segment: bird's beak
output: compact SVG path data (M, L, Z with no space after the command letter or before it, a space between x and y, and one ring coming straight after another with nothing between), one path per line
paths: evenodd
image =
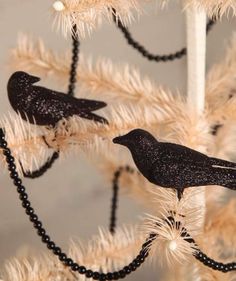
M124 139L124 136L120 136L118 137L117 137L113 139L113 143L124 145L126 145L127 142L125 137Z
M41 79L38 77L34 76L30 76L30 82L33 84L40 81Z

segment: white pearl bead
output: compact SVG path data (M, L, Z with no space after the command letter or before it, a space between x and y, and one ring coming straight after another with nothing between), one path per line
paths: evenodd
M175 251L177 248L177 244L175 240L173 240L169 242L169 248L171 251Z
M53 4L53 8L57 11L59 12L64 10L65 8L64 4L62 3L64 2L59 1L55 1Z

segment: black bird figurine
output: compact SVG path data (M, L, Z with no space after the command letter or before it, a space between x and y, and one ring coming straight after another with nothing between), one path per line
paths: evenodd
M91 112L104 107L105 107L106 103L99 101L84 99L80 99L55 91L39 86L32 85L41 80L39 78L28 74L22 71L17 72L13 73L8 82L7 88L9 100L11 105L16 112L20 114L22 118L34 124L48 126L55 126L57 122L63 118L67 118L74 115L97 122L108 124L108 121L104 118Z
M197 151L184 146L172 143L159 142L147 131L140 129L136 129L129 132L128 134L114 138L113 142L126 146L130 151L136 165L139 170L151 183L167 188L172 188L176 189L179 200L181 199L184 189L190 187L198 186L219 185L236 191L236 163L210 157Z

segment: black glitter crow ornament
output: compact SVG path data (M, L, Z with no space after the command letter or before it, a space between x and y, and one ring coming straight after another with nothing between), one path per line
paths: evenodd
M17 72L13 73L8 82L8 86L7 87L9 100L14 110L21 115L24 120L27 120L31 123L39 125L51 126L55 126L57 122L63 118L67 118L74 115L97 122L108 124L108 121L104 118L91 112L106 106L106 103L99 101L84 99L80 99L58 92L43 87L32 85L40 80L40 78L33 76L21 71Z
M173 188L177 190L178 198L180 199L185 188L195 186L218 185L226 187L233 190L236 190L236 163L234 163L219 159L210 157L187 147L171 143L165 143L157 141L149 132L141 129L136 129L123 136L117 137L113 139L113 142L126 146L130 151L136 165L139 170L151 183L168 188Z

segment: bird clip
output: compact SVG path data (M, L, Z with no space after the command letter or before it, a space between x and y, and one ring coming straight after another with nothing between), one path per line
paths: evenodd
M101 123L108 124L108 122L105 118L93 113L93 111L103 108L107 105L105 102L86 99L79 99L60 92L48 89L44 87L34 85L35 83L40 81L40 78L33 76L22 71L13 73L8 82L7 88L9 101L14 110L21 115L22 119L26 120L33 124L45 126L55 126L61 119L70 117L74 115L78 116L82 118Z
M215 185L219 185L236 191L236 163L231 162L211 157L189 148L178 144L161 142L155 139L153 135L146 131L141 129L136 129L129 132L128 134L114 138L113 142L127 147L130 151L137 167L144 177L145 177L153 184L166 188L172 188L176 190L179 200L181 199L184 189L190 187Z

